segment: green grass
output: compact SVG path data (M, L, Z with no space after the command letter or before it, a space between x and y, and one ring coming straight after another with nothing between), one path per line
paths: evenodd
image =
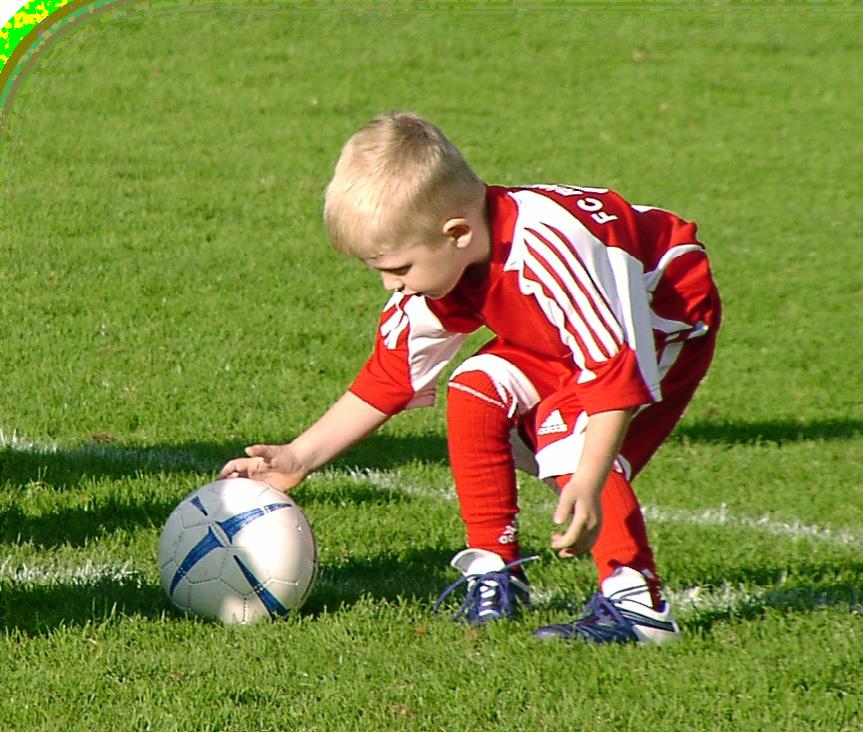
M0 730L473 730L478 729L863 730L863 482L863 371L859 367L863 293L860 208L863 123L858 6L616 6L284 5L238 4L123 5L65 34L38 57L12 105L0 147L0 621ZM155 555L161 525L177 501L251 441L285 441L318 415L345 387L369 351L383 292L372 273L330 251L321 222L321 194L344 139L370 116L393 107L416 109L440 124L490 183L561 182L612 186L637 203L661 205L698 220L725 300L725 320L715 366L677 431L637 482L662 572L686 636L672 649L536 646L528 637L533 626L575 612L595 587L590 561L560 562L549 549L551 496L534 480L523 481L523 543L542 557L531 569L538 607L511 625L476 631L433 616L430 605L452 575L446 562L464 541L447 471L442 406L403 415L294 493L315 526L323 571L301 615L246 629L186 621L171 611L159 584Z

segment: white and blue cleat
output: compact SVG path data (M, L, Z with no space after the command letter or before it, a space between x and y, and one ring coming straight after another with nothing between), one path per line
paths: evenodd
M459 587L466 585L466 594L461 606L452 617L453 620L462 619L472 624L479 625L489 622L515 617L521 605L529 605L529 587L521 572L521 578L511 571L536 557L521 559L508 564L496 553L482 549L468 548L455 555L450 564L462 573L463 577L445 588L434 605L434 612L438 612L445 600Z
M628 567L620 567L602 583L602 592L593 595L584 608L585 615L581 618L570 622L543 626L533 632L533 637L548 640L584 641L594 643L631 643L661 645L679 639L680 631L667 602L663 601L658 609L654 609L646 579L639 571Z

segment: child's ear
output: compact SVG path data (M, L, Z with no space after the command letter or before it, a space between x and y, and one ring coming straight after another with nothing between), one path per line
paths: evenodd
M442 228L442 233L458 248L465 248L470 244L473 236L473 231L466 218L458 217L456 218L448 219L444 224Z

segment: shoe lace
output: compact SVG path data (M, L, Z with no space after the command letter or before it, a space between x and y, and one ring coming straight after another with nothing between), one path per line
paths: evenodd
M599 640L615 639L620 640L637 640L632 624L620 611L613 601L600 593L595 593L584 607L586 616L572 624L573 629L588 639Z
M471 574L463 576L446 587L435 602L432 612L437 613L444 602L452 593L462 585L467 584L467 591L460 607L452 616L453 621L466 616L469 621L478 620L485 610L502 615L510 614L514 609L518 595L518 590L513 588L513 576L509 570L539 558L538 556L531 556L514 561L497 570L480 574Z

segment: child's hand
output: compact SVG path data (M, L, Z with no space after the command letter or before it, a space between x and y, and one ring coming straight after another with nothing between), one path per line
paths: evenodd
M388 419L389 415L368 404L349 391L334 403L326 413L307 429L288 444L280 445L253 445L245 449L246 458L238 458L228 462L220 472L220 478L245 477L263 482L283 491L287 491L301 483L310 473L322 467L361 439L371 434Z
M287 492L305 479L309 471L302 465L289 444L287 445L254 445L246 448L245 452L248 457L231 460L220 471L219 478L244 477L265 483L279 490Z
M602 521L601 505L598 492L571 480L562 491L553 518L555 524L562 525L570 522L564 533L553 533L551 539L551 547L559 550L558 555L563 558L573 557L588 551L592 548L598 537Z

